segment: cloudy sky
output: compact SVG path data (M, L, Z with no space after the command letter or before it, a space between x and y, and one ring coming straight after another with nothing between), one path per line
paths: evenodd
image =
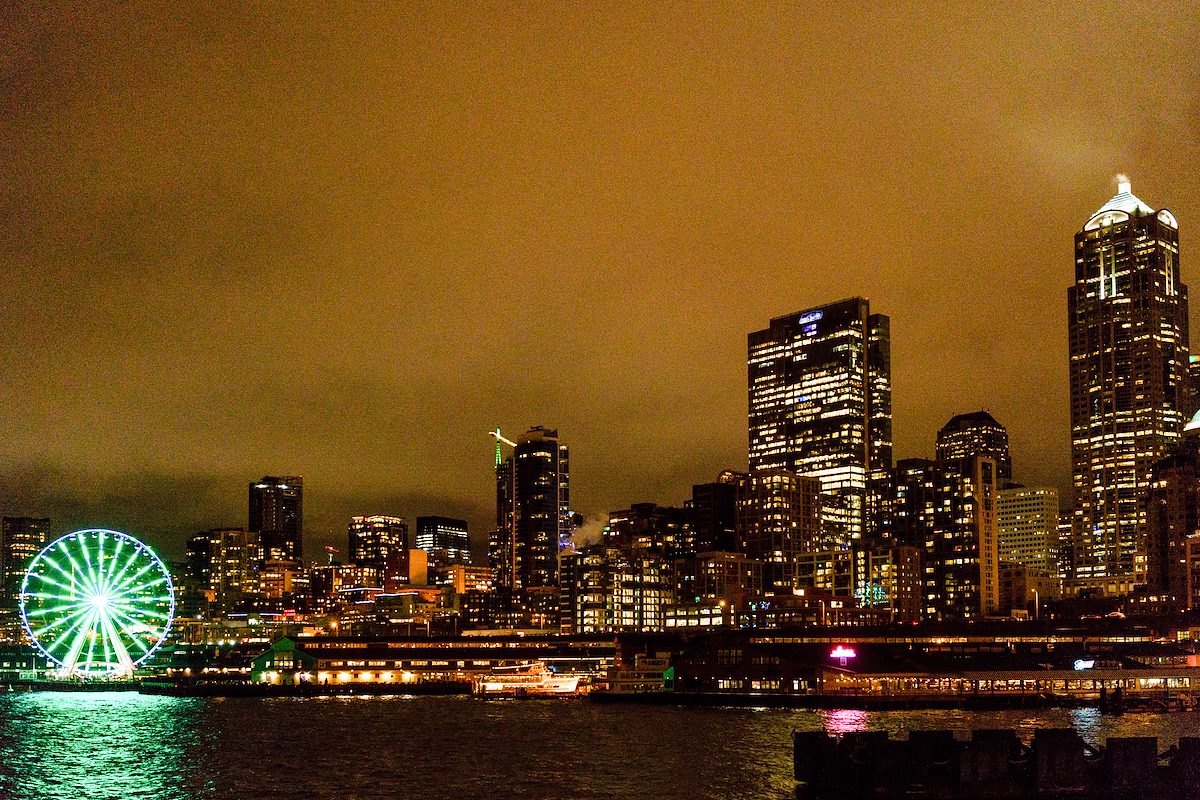
M51 517L55 531L96 524L138 532L176 556L189 532L246 521L246 483L264 474L303 474L309 550L343 540L352 513L461 514L483 536L494 512L492 427L512 436L536 423L558 428L571 449L573 505L591 520L637 501L681 502L695 483L746 464L745 335L781 314L859 294L892 318L896 457L932 455L934 432L951 414L985 407L1010 429L1017 479L1066 487L1069 477L1065 302L1073 268L1073 235L1128 172L1139 198L1180 218L1185 282L1200 283L1192 231L1200 229L1200 20L1193 3L1032 3L942 5L585 3L110 5L87 10L4 3L0 33L0 511Z

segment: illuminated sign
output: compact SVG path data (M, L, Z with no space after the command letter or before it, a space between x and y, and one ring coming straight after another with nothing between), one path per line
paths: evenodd
M1079 671L1091 669L1095 666L1095 659L1076 659L1073 665L1075 670Z
M802 315L799 320L799 324L803 325L821 320L823 316L823 312L819 310L815 310Z
M846 666L848 659L856 658L856 651L853 649L840 644L832 650L828 656L832 659L839 659L841 666Z

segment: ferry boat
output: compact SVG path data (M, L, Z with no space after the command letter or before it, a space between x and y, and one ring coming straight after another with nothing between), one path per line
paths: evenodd
M472 683L472 691L474 695L482 697L540 697L575 696L582 693L580 673L559 674L548 668L543 662L536 662L496 668L476 676Z

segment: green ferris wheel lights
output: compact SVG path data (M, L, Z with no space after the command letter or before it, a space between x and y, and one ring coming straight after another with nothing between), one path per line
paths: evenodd
M59 666L61 673L84 676L129 675L159 647L169 631L174 611L174 587L165 565L151 549L129 534L103 529L87 529L64 535L47 545L32 561L24 577L20 599L20 613L24 629L39 651Z

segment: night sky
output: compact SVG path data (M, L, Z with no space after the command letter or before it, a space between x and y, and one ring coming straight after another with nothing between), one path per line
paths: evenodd
M303 474L308 552L344 539L352 513L464 515L481 538L494 517L493 441L485 434L499 424L510 437L537 423L557 428L571 448L573 506L593 523L634 502L681 503L693 484L746 464L746 333L785 313L859 294L892 319L896 457L932 456L934 433L953 413L986 408L1009 429L1018 481L1069 485L1066 289L1073 279L1073 234L1116 190L1114 175L1127 172L1139 198L1180 218L1184 280L1200 293L1200 51L1200 17L1194 3L1049 3L861 8L818 4L268 4L162 9L131 2L84 11L5 3L0 11L0 420L0 511L51 517L55 532L91 524L129 530L177 555L190 532L246 522L246 483L265 474Z

